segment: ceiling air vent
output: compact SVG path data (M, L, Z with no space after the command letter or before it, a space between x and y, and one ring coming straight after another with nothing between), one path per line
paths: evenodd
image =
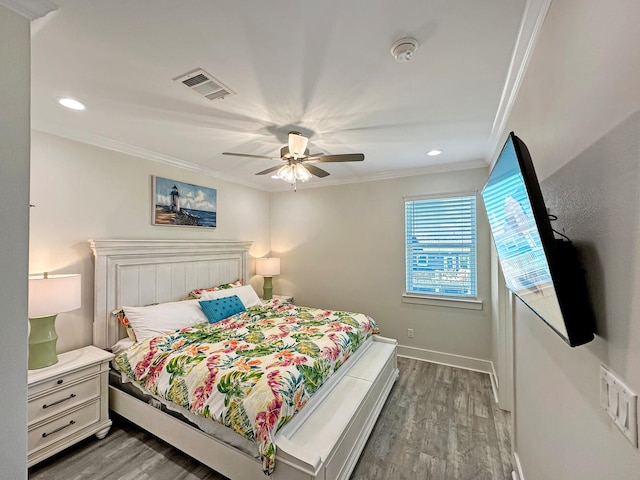
M210 100L221 99L229 95L236 94L232 90L225 86L218 80L203 70L201 69L197 69L175 78L174 81L182 83L204 97Z

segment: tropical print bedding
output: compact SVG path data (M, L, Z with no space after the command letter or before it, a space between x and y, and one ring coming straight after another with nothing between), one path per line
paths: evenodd
M116 369L124 373L148 391L202 416L222 423L249 440L256 441L265 474L273 473L276 452L274 435L308 400L369 336L379 332L374 319L363 314L307 308L281 302L276 299L213 324L203 324L149 339L135 345L115 358Z

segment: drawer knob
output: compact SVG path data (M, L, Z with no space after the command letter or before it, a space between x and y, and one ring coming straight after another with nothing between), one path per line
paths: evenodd
M53 434L59 432L64 429L76 423L76 422L72 420L67 424L62 426L48 433L43 433L42 436L44 438Z
M76 395L72 393L67 397L57 401L53 402L49 404L45 404L41 407L44 409L54 406L74 398L76 397Z
M59 385L63 383L63 379L59 379L57 382L58 386Z

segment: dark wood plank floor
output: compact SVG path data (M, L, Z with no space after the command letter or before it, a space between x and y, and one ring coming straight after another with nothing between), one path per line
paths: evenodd
M511 480L510 445L510 418L508 413L500 410L494 400L489 375L410 359L399 358L400 378L394 388L376 425L352 476L352 480L391 479L450 480Z
M511 480L509 414L500 410L494 401L489 377L484 374L399 357L400 378L394 387L351 478L355 480ZM28 475L31 480L147 480L223 480L227 479L121 418L114 418L114 425L105 440L98 440L93 437L31 468Z

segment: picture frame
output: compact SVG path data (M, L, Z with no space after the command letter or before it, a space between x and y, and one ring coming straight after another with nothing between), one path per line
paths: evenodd
M162 226L172 226L206 228L217 228L217 189L201 186L157 176L152 176L152 224Z

